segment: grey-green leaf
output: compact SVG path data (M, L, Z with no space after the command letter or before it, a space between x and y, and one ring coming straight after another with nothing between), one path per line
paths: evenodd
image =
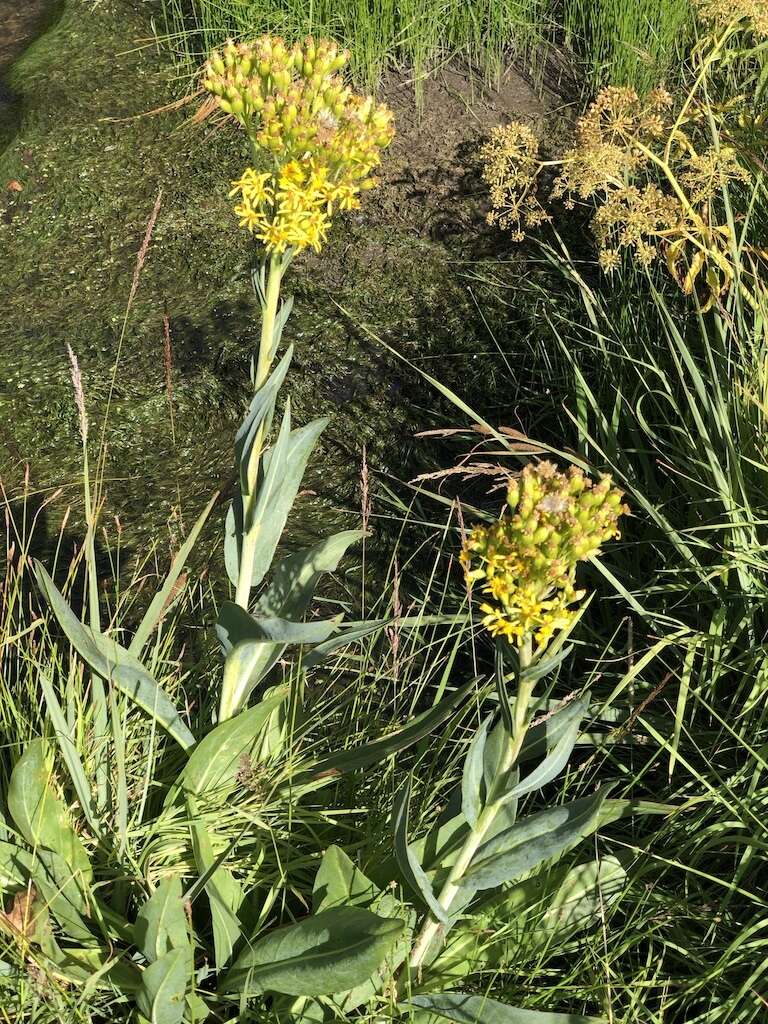
M97 675L110 681L157 721L186 751L194 745L194 737L181 718L172 701L137 658L116 642L84 625L74 614L40 562L35 562L34 569L37 580L46 597L51 608L65 634L76 651Z
M257 618L282 619L294 624L299 624L309 606L317 584L323 573L335 571L339 561L349 546L364 536L363 531L343 531L283 559L276 567L272 581L256 605ZM245 637L231 649L226 661L224 690L230 695L230 707L225 708L228 717L244 706L251 692L277 662L288 642L266 640L253 636ZM244 620L231 614L228 624L233 634L231 643L240 624L244 627ZM325 637L338 627L338 622L333 620L322 627L327 630ZM317 638L315 632L305 634Z
M369 978L379 967L403 931L403 920L382 917L358 907L339 907L330 909L270 933L242 953L225 979L222 991L255 994L267 991L274 991L296 996L319 996L349 991Z
M189 946L188 928L180 878L169 878L161 881L154 892L139 910L134 928L135 944L149 961L153 962L159 959L172 949L185 948Z
M223 863L227 851L216 859L214 855L212 841L204 819L199 812L194 796L188 792L187 800L194 857L200 876L196 885L203 883L210 907L214 941L214 951L216 967L220 972L229 964L234 949L242 934L238 913L243 900L242 888L237 880Z
M315 879L313 890L313 908L316 913L339 906L361 906L367 908L379 894L379 890L353 862L341 848L332 844L326 851Z
M38 675L51 722L55 731L57 741L68 770L81 807L91 829L96 836L101 836L102 826L93 803L93 794L67 722L51 682L41 671Z
M462 811L468 823L473 830L476 826L478 818L482 808L482 789L485 746L492 717L491 715L482 722L473 738L466 756L462 779Z
M267 431L272 420L277 394L287 374L293 356L293 346L289 346L278 365L252 399L247 413L235 436L235 464L239 474L241 493L247 493L247 468L256 435L260 427L264 427L263 434Z
M13 770L7 796L8 809L21 835L33 847L51 850L62 858L75 878L87 882L92 879L92 870L88 855L82 842L75 831L67 808L56 794L51 784L51 774L47 764L45 740L37 739L29 743Z
M219 495L217 491L203 510L176 554L163 584L153 598L136 631L129 647L130 653L139 659L142 651L152 632L165 613L172 600L176 583L207 519Z
M512 786L504 795L504 801L513 800L543 787L553 780L565 767L576 743L580 730L582 717L587 713L589 706L589 692L577 700L573 701L552 718L561 717L558 729L559 738L554 747L536 768L518 783Z
M254 552L252 586L257 586L263 579L272 563L276 549L297 494L311 453L320 435L328 423L327 417L316 420L304 427L286 432L282 430L274 448L266 453L263 461L264 474L251 516L245 516L245 529L256 533L257 541Z
M411 997L405 1007L424 1011L424 1016L416 1019L425 1024L445 1020L463 1024L602 1024L601 1019L569 1013L561 1013L515 1008L484 996L452 992L430 995L418 995Z
M322 759L300 776L301 781L305 781L306 777L317 778L324 776L333 777L378 763L384 758L395 754L423 738L447 721L466 697L476 689L478 680L474 679L443 698L438 705L417 716L401 728L362 745L343 751L333 753Z
M140 987L136 995L136 1000L138 1008L151 1024L181 1024L186 1008L186 992L189 975L189 949L178 948L172 950L152 963L142 974Z
M394 843L397 862L404 877L413 891L421 896L428 907L432 915L446 927L449 923L449 917L446 911L440 904L434 894L431 883L424 870L414 849L407 841L410 795L410 779L403 786L396 800L393 815Z
M600 809L608 793L608 787L603 787L598 793L555 808L550 808L522 819L481 846L472 861L464 877L466 884L477 889L485 889L506 883L521 877L542 862L560 856L599 826Z

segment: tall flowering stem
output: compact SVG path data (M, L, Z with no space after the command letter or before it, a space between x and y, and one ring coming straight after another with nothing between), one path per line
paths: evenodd
M264 254L260 272L254 279L263 317L260 340L252 371L254 401L238 436L236 455L240 486L228 517L225 551L229 576L235 586L235 604L248 613L254 588L264 579L313 444L325 424L323 420L292 431L288 402L280 432L270 453L268 444L277 391L291 358L289 349L273 381L272 370L291 301L281 302L281 285L291 261L308 248L320 252L336 214L359 207L361 194L377 184L371 175L394 134L392 113L383 105L353 92L340 76L350 56L331 41L308 38L290 47L279 37L266 35L250 43L228 41L221 51L214 51L203 69L202 84L209 97L202 113L209 114L217 109L244 130L251 144L252 162L231 185L230 196L240 227L248 231ZM239 628L250 632L249 658L226 657L219 718L228 718L241 709L248 694L274 663L274 643L254 641L264 628L240 620ZM303 616L306 606L299 572L294 592L269 609L271 617ZM238 646L230 631L233 620L231 614L222 630L231 645ZM285 631L295 637L302 633L298 628Z
M598 554L604 542L619 536L618 518L629 510L607 476L596 485L576 467L563 474L550 462L527 465L518 478L510 480L504 511L495 524L476 527L464 543L461 558L468 584L482 586L483 625L497 641L496 683L502 708L508 709L503 720L506 740L476 820L470 822L471 828L436 901L441 914L429 913L411 950L408 973L400 976L400 995L405 992L409 977L419 973L440 949L446 924L455 912L463 894L472 889L466 877L510 797L510 784L536 709L534 694L539 675L531 670L552 641L572 629L587 591L575 588L577 564ZM508 695L504 647L514 650L516 693ZM484 744L487 729L480 734Z

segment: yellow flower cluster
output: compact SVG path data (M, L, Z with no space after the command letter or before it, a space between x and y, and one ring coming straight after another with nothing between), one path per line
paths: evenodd
M561 200L568 209L578 201L595 201L598 205L592 220L601 268L608 273L619 267L623 251L630 253L638 265L646 268L660 256L684 292L690 294L701 279L704 283L698 292L705 308L727 290L735 277L732 238L723 214L722 191L726 186L751 181L750 171L740 163L736 150L727 146L709 147L701 152L696 149L695 118L691 115L672 117L672 98L663 88L652 91L644 100L628 87L609 87L602 90L577 124L575 144L556 162L561 169L550 190L550 199ZM523 228L547 219L535 194L544 163L539 157L535 137L525 125L510 125L497 131L483 151L493 210L488 221L510 229L514 240L523 238ZM756 269L764 259L761 249L746 247ZM728 112L712 110L712 117L721 118Z
M563 474L550 461L527 465L518 478L510 480L506 507L500 519L490 526L476 526L464 544L460 557L469 586L482 580L482 592L487 599L480 605L484 624L492 636L502 636L520 645L530 636L543 648L556 631L568 627L576 612L574 606L585 594L576 588L576 564L599 553L602 543L619 536L618 518L629 510L622 502L622 492L612 486L610 477L605 477L596 485L576 467Z
M235 211L241 223L274 252L311 247L318 251L326 236L335 209L348 210L359 205L359 193L377 184L369 175L379 163L381 150L389 144L394 134L392 113L382 104L376 105L372 98L355 95L338 75L349 56L331 41L308 38L289 49L281 38L267 35L249 44L228 42L221 53L214 52L205 67L203 85L224 112L235 118L246 130L256 154L262 154L271 171L246 170L241 179L233 184L233 194L241 196Z
M308 247L318 251L325 240L334 209L349 210L359 205L356 191L344 183L329 182L326 168L310 160L304 164L294 160L281 167L275 176L248 168L240 179L234 182L230 197L239 195L242 199L234 208L240 224L261 240L269 251L282 252L289 248L299 251Z
M719 28L726 28L732 25L746 22L759 36L768 36L768 0L696 0L697 13L702 20L710 23Z

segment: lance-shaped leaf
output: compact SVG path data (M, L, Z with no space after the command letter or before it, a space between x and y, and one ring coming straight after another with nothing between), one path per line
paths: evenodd
M241 556L244 516L244 503L252 499L249 489L248 472L255 442L258 436L262 445L270 430L278 391L284 380L292 358L293 350L292 345L286 352L277 367L252 399L247 413L235 437L235 465L239 482L237 494L230 504L225 519L224 542L224 556L227 573L233 585L237 586Z
M570 716L561 714L572 706L568 704L562 711L557 711L538 724L531 726L525 737L518 761L520 763L545 757L559 742L571 724ZM583 734L577 735L577 743L593 743L593 737L589 734ZM556 703L544 704L542 710L547 711L555 710Z
M504 971L512 963L517 967L536 959L546 952L549 956L566 953L565 947L579 932L603 922L606 910L617 898L625 886L626 873L617 858L608 857L569 867L561 864L551 869L536 872L512 886L488 891L487 895L473 906L471 915L454 927L444 948L429 966L426 986L442 990L455 984L457 980L478 972Z
M193 795L188 792L187 801L194 858L200 875L193 889L203 884L209 903L213 930L215 963L218 970L223 970L230 962L234 948L242 934L238 913L244 898L241 886L234 876L223 864L228 851L215 858L210 835Z
M484 753L492 716L488 716L481 724L473 738L466 756L462 778L462 811L468 823L473 830L476 826L478 818L482 809L482 794L484 759Z
M435 707L417 716L401 728L362 745L328 755L301 773L296 782L303 782L310 778L332 777L363 768L370 764L378 764L383 759L409 747L428 735L449 720L468 695L476 690L478 679L473 679L445 697Z
M507 883L521 877L541 863L561 855L599 827L600 809L607 796L609 787L604 787L595 794L555 808L550 808L518 821L510 828L500 833L479 848L464 876L465 884L479 890Z
M552 717L560 719L558 730L559 739L543 761L526 777L510 787L502 798L504 802L517 799L524 795L542 788L554 779L565 767L576 743L580 731L581 721L589 706L589 692L577 700L571 702Z
M418 1024L424 1024L428 1021L437 1023L436 1019L450 1021L456 1024L603 1024L602 1019L575 1014L523 1009L509 1006L485 996L450 992L431 995L415 995L402 1008L425 1011L415 1018Z
M86 882L92 880L93 874L89 858L84 846L74 829L67 807L55 792L51 783L51 771L47 762L45 740L37 739L29 743L13 770L7 796L8 809L19 832L30 846L52 851L60 856L69 867L69 873Z
M223 692L231 695L233 702L229 714L243 705L252 691L276 663L289 644L314 644L327 639L338 627L339 618L306 622L273 617L257 619L240 607L230 602L223 602L216 628L225 657Z
M446 909L441 906L434 894L431 883L419 861L417 854L408 842L408 825L410 798L410 779L403 786L396 800L393 815L393 824L395 853L399 867L410 888L424 900L434 918L447 927L449 923L449 917Z
M272 563L276 549L303 478L309 458L320 435L329 422L327 418L320 418L301 428L290 430L290 406L287 405L283 423L274 447L266 453L263 462L264 474L252 508L246 511L244 526L245 532L255 534L256 542L253 554L252 586L257 586L263 579Z
M101 836L102 826L93 803L93 794L72 736L72 732L62 710L51 681L40 671L38 678L45 700L50 718L62 756L67 766L74 789L83 812L94 835ZM0 837L2 837L2 829L0 824Z
M239 475L241 494L248 494L247 469L256 436L262 427L262 434L267 432L272 420L277 395L286 377L293 355L293 346L289 346L280 362L265 382L258 390L252 399L247 413L235 436L235 465Z
M194 745L194 737L182 719L170 698L136 657L118 643L86 626L76 617L42 565L37 561L34 566L35 575L59 624L75 650L98 676L108 680L151 716L187 751Z
M300 623L311 602L318 581L324 573L335 571L341 558L349 546L364 536L363 531L343 531L283 559L277 566L271 583L256 605L257 615L253 620L243 609L228 605L223 610L226 621L218 623L227 636L220 634L227 650L232 645L225 667L223 690L228 696L228 706L222 709L225 717L231 716L244 705L253 689L277 662L290 640L267 640L257 624L262 619L271 620L271 629L276 630L278 620L284 620L286 634L302 638L301 642L313 643L326 638L338 627L338 620L328 620L324 623ZM287 630L306 624L306 629Z
M340 847L332 844L325 852L316 876L313 888L313 909L316 913L339 906L359 906L367 908L375 899L381 893Z
M358 907L336 907L277 930L259 940L241 954L224 980L222 990L227 993L239 992L250 994L273 991L295 996L319 996L349 991L369 978L378 968L402 932L404 925L402 920L382 917Z
M173 949L190 949L187 919L182 891L181 880L177 877L162 880L155 890L138 911L134 929L135 943L149 962L154 962Z
M154 629L166 613L169 606L174 601L174 592L177 582L204 525L219 495L216 492L201 513L173 560L162 586L154 596L136 631L129 647L130 653L139 659L145 645Z
M136 996L136 1001L138 1008L151 1024L181 1024L186 1008L186 991L189 978L189 950L180 948L172 950L152 963L142 974L140 986Z

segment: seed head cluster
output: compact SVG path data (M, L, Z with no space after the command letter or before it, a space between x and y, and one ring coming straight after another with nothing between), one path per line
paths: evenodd
M299 251L311 246L318 252L326 238L334 211L357 208L361 191L376 186L370 172L380 163L380 154L394 136L393 116L384 104L375 104L372 98L355 95L339 75L350 55L331 41L308 38L288 49L282 38L266 35L252 43L227 42L222 52L214 51L204 69L203 86L215 99L222 111L236 119L245 130L264 166L248 168L229 193L239 199L235 209L240 225L253 233L270 252Z
M514 241L522 241L526 228L535 227L549 219L536 194L536 186L539 169L538 142L534 133L530 127L517 121L507 125L493 127L489 140L481 149L481 159L483 163L483 178L489 186L492 208L486 221L510 232Z
M530 636L543 648L557 631L569 625L585 592L576 588L576 564L599 553L602 543L619 536L618 518L630 510L622 503L623 495L607 475L596 485L575 466L563 474L549 461L529 465L509 483L506 507L498 521L490 526L476 526L464 544L460 557L468 584L482 582L484 624L492 636L503 636L520 646Z
M747 27L751 27L755 34L761 36L768 36L768 0L694 0L698 15L702 20L711 24L717 28L723 29L735 23L742 23Z
M694 116L675 117L671 95L659 87L642 100L632 88L611 86L602 90L577 124L575 142L556 162L560 168L548 198L562 201L568 209L583 201L596 204L592 222L601 267L608 274L619 267L625 253L643 268L663 257L671 274L688 295L700 279L704 284L699 293L705 306L716 300L735 279L732 238L722 207L722 190L729 185L750 182L750 172L739 160L736 150L725 145L698 150ZM536 194L541 173L546 164L539 158L537 141L527 126L514 124L497 129L483 151L493 210L488 220L510 230L514 240L521 240L526 228L548 219ZM753 250L755 267L760 263L760 252Z

